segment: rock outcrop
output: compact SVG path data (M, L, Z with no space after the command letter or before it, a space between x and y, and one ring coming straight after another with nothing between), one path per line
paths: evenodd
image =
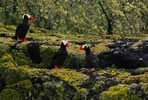
M17 100L74 100L107 100L105 99L114 100L119 99L142 100L146 100L148 97L148 69L146 63L141 62L141 60L138 62L139 58L143 57L143 61L147 62L145 58L147 51L147 41L143 39L139 38L138 39L126 38L121 39L116 36L107 36L102 39L96 35L70 35L55 33L50 31L45 34L40 32L35 34L31 33L27 34L27 38L31 38L31 41L23 42L16 42L15 40L11 39L12 33L6 32L0 37L0 100L8 100L11 98ZM91 44L91 48L95 53L99 53L100 65L96 72L90 73L88 71L85 67L85 61L84 56L85 52L79 52L79 44L87 43ZM64 64L64 69L58 70L53 69L55 68L50 68L51 64L51 59L55 51L59 48L61 40L65 40L69 40L71 47L67 48L69 54ZM127 63L123 63L123 59L125 61L130 61ZM136 54L137 58L133 57L134 54ZM130 62L131 60L137 62ZM125 56L119 56L123 54ZM140 63L139 65L134 63ZM121 66L125 64L126 66Z

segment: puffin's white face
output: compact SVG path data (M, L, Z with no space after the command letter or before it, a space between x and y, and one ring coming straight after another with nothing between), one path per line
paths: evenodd
M84 44L86 45L82 45L83 50L85 47L87 48L91 46L88 44Z
M82 45L82 49L84 49L86 45Z
M65 46L68 42L67 40L66 40L64 40L62 41Z
M25 15L29 18L27 19L30 19L31 15L27 14Z
M65 46L69 47L69 44L67 40L64 40L62 41Z
M23 19L25 15L27 16L29 20L34 20L34 18L30 15L28 14L24 14L23 17Z
M84 50L85 46L87 48L91 46L89 44L85 44L81 46L80 45L80 50Z

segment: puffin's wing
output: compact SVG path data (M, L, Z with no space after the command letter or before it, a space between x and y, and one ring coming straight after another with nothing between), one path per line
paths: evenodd
M85 57L87 58L85 58L87 63L98 63L99 61L99 60L97 56L98 55L96 55L92 53L89 55Z
M53 61L54 60L61 54L59 49L57 52L56 51L53 57Z
M16 29L16 34L19 34L23 27L23 25L21 24L19 24Z
M15 35L11 38L13 39L17 39L17 38L20 33L21 27L23 27L20 23L16 28L16 30Z

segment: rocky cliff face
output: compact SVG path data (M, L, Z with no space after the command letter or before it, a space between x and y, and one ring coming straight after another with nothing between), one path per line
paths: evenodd
M145 38L141 37L121 37L117 35L107 36L102 37L95 35L80 35L60 34L53 31L50 31L37 28L30 28L36 33L28 33L27 37L29 41L25 42L17 42L11 38L14 34L15 26L4 26L0 28L1 31L0 36L0 100L9 100L10 98L13 100L107 100L116 100L120 99L125 100L144 100L148 99L148 70L147 66L139 65L138 67L135 63L140 60L138 58L141 58L143 53L146 57L147 51L146 41L147 39L145 34ZM56 70L50 67L51 63L51 59L55 51L59 48L61 40L69 40L71 47L67 48L69 55L64 64L64 69ZM100 61L100 65L96 72L89 73L85 67L85 63L84 56L85 52L79 50L79 44L84 44L82 43L87 43L91 44L91 50L98 54ZM129 62L125 64L129 66L122 66L124 65L122 57L128 58L132 57L136 62ZM128 54L131 56L118 56L121 54ZM138 55L134 58L131 53L135 53ZM114 58L108 59L108 57L116 57ZM140 62L141 65L146 63ZM115 63L116 59L118 63ZM147 60L143 58L145 61ZM36 54L35 56L34 51ZM109 64L110 65L104 65ZM133 66L130 65L133 64Z

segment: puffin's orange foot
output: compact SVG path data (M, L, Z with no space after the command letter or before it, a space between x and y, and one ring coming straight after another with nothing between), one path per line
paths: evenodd
M88 69L88 72L96 72L96 68L92 68L94 69Z
M92 70L89 72L96 72L96 70Z
M23 39L17 39L17 41L23 41Z
M58 67L56 67L56 70L58 70Z

